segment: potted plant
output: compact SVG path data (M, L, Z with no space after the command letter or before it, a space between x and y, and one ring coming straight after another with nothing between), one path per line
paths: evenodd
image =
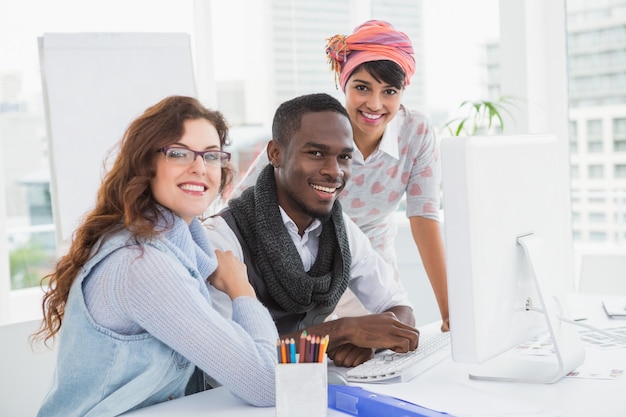
M447 129L452 136L469 136L479 134L489 134L500 133L504 131L504 123L502 115L505 113L512 117L511 109L514 105L514 98L509 96L503 96L495 101L485 100L465 100L459 105L458 112L460 116L450 120L445 123L442 128Z

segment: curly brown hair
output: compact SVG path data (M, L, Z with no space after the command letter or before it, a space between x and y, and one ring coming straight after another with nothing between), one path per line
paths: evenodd
M42 287L47 286L42 304L43 316L41 328L33 335L33 339L42 339L46 343L57 334L61 326L71 286L83 266L97 250L97 246L104 236L125 228L131 232L135 239L151 238L157 235L156 225L164 219L152 194L149 181L156 175L154 155L161 149L178 141L184 135L184 124L185 120L206 119L216 128L222 148L229 144L228 126L221 112L206 109L196 98L181 96L171 96L150 107L130 124L118 146L119 151L110 170L106 174L98 191L95 208L87 213L75 232L68 253L59 259L53 272L42 279ZM231 184L235 175L231 164L221 169L220 193Z

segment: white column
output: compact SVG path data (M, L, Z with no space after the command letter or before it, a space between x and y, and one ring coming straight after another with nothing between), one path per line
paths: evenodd
M241 18L245 20L245 30L246 50L241 52L245 56L244 63L248 69L245 76L245 120L246 124L270 125L276 108L281 103L277 103L277 93L276 78L273 74L275 70L274 43L271 32L272 19L271 6L269 0L257 0L246 3L246 11ZM288 7L293 7L290 3Z
M560 169L565 171L564 175L569 179L569 170L570 164L568 132L568 95L566 9L564 0L500 0L500 45L501 79L502 94L522 99L516 102L519 110L514 113L514 120L505 115L505 130L506 134L525 133L554 133L558 138L562 152ZM565 290L574 290L574 262L572 249L571 262L564 266L572 269L565 271L571 282L565 282ZM568 217L571 225L571 210L562 214ZM568 194L566 205L571 207L571 200ZM529 161L529 169L532 169L532 161Z
M515 121L507 120L505 131L509 133L555 133L563 143L564 149L568 147L567 139L568 129L566 24L565 7L564 1L552 0L518 0L514 1L500 0L501 76L502 93L523 99L518 103L521 113L515 113Z
M195 71L197 98L205 105L212 108L219 108L217 89L215 77L213 39L211 15L211 1L207 0L194 0L194 41L195 49L193 52L195 67Z

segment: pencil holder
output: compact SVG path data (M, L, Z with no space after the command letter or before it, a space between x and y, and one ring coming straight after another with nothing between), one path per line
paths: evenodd
M325 361L320 363L280 363L276 365L276 417L322 417L327 416L328 402L327 369L327 363Z

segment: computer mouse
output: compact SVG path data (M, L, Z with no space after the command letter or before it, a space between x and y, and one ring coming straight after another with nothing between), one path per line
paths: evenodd
M327 380L328 385L348 385L348 381L347 380L342 373L336 370L329 369L328 372L328 376Z

